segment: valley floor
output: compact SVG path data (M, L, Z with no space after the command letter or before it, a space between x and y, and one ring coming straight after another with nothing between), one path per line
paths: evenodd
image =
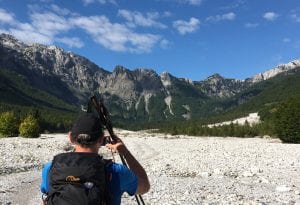
M184 136L173 136L161 134L151 134L144 132L132 132L119 130L115 132L121 137L132 152L146 169L151 183L151 191L143 196L145 204L161 204L165 205L178 204L279 204L300 204L300 144L283 144L277 139L245 138L190 137ZM10 138L0 139L0 204L25 204L32 205L41 204L41 196L39 192L40 172L42 164L52 159L55 154L62 152L64 148L68 146L66 134L57 134L55 135L44 135L38 139ZM134 198L124 195L121 204L136 204ZM106 150L102 150L106 157L110 157Z

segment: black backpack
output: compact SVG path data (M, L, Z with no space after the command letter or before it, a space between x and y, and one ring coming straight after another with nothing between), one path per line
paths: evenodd
M48 205L94 205L109 204L110 199L110 195L107 188L108 177L105 171L105 168L112 160L105 160L97 154L93 153L80 153L73 152L69 153L65 153L57 155L53 158L52 166L49 173L49 182L50 188L49 193L46 199Z

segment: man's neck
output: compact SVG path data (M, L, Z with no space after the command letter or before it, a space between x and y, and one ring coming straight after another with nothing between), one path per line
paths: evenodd
M77 145L75 145L75 152L79 152L92 153L98 153L99 149L97 146L88 147L84 147Z

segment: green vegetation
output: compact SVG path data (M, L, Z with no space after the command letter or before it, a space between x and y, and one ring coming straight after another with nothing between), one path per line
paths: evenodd
M13 137L18 135L18 121L19 121L13 112L2 112L4 113L0 113L0 137Z
M147 109L145 99L141 97L140 102L137 106L133 105L130 108L120 97L106 93L103 95L106 100L105 104L108 108L112 115L112 119L116 126L123 128L136 130L141 129L149 129L158 128L162 131L174 134L181 134L213 136L229 136L250 137L260 135L268 135L281 137L284 142L298 142L299 130L295 129L299 126L298 110L297 107L300 96L300 71L295 71L294 73L286 74L255 84L244 91L230 98L225 99L208 97L198 88L181 80L175 79L168 91L172 98L170 107L173 113L169 113L169 109L164 100L165 96L162 92L158 92L149 99ZM64 94L69 95L71 91L62 83L57 86L53 84L58 79L52 79L43 81L43 76L35 76L40 84L32 84L30 75L15 72L11 70L0 68L0 113L10 111L15 115L11 121L17 122L17 126L7 125L6 121L0 127L1 136L14 136L18 134L19 120L23 121L27 116L33 116L39 126L40 132L65 132L69 130L72 122L78 114L78 108L72 98L68 97L63 98ZM247 115L252 112L259 112L263 123L251 127L249 124L242 126L233 124L221 127L208 128L204 125L230 120ZM191 120L185 120L182 116L186 114L191 114ZM296 100L289 100L290 96L294 96ZM8 132L5 126L9 126L10 134ZM56 89L61 86L63 89Z
M276 110L274 115L275 131L278 136L283 142L294 143L300 143L300 98L296 99L297 98L293 98L279 105L277 110Z
M250 137L268 135L274 137L278 137L284 142L288 142L299 143L300 130L300 71L291 74L278 76L274 78L256 84L234 97L221 100L217 99L195 98L186 98L179 95L174 95L172 102L172 110L182 114L186 111L181 105L187 104L191 105L191 113L193 118L190 120L185 120L179 117L167 122L144 122L136 123L118 124L123 128L135 130L144 129L153 129L158 128L160 132L164 132L174 134L184 134L198 136L225 136ZM215 127L209 128L204 125L227 121L241 117L247 116L250 112L259 112L262 123L252 126L248 124L243 126L234 124L220 127ZM188 103L186 99L190 99Z
M28 115L23 121L20 125L19 130L21 136L27 138L35 138L39 137L40 131L40 129L38 121L33 115Z
M220 136L227 137L225 136L240 137L253 137L258 136L269 135L275 137L279 137L283 142L296 143L300 143L300 97L296 98L290 98L275 106L267 112L264 109L264 113L263 121L259 124L251 126L246 121L245 125L229 124L231 125L215 126L210 128L205 125L209 124L203 120L194 120L184 121L173 123L165 123L159 125L159 131L175 135L179 134L183 134L197 136Z
M166 110L166 105L163 99L164 99L162 95L160 94L156 94L158 95L152 96L149 100L148 108L149 110L149 121L162 121L165 119L164 112L165 108Z
M162 126L159 131L161 132L161 131L169 133L173 135L182 134L196 136L216 136L229 137L227 136L236 137L253 137L261 135L260 130L260 126L262 125L255 125L251 127L249 124L241 125L233 124L221 126L217 126L210 128L198 122L192 122L190 123L177 123L175 124Z
M269 111L273 109L281 103L285 101L291 97L300 97L300 71L294 73L285 75L281 75L259 83L255 84L241 93L231 98L217 102L213 105L220 108L226 112L220 112L219 114L208 119L210 123L215 122L225 121L245 116L253 112L259 112L259 113L263 120L268 115Z
M29 114L35 112L39 114L38 119L40 126L41 132L57 132L68 131L74 118L78 115L78 110L75 106L65 102L65 101L45 91L39 89L35 87L30 84L30 80L24 75L15 72L10 70L1 68L0 71L0 113L5 112L9 110L14 112L17 119L23 119Z

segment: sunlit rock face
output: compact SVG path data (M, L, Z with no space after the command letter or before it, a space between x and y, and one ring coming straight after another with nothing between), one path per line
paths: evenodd
M161 119L176 118L188 119L193 118L193 111L197 110L202 101L209 99L219 99L232 97L248 88L252 85L258 82L269 79L280 74L288 73L300 69L300 60L296 60L259 74L244 80L230 79L222 77L218 74L214 74L206 79L201 81L193 81L189 79L175 77L168 72L164 72L159 75L152 69L140 68L134 70L130 70L120 65L116 66L112 72L107 71L97 65L86 58L53 45L29 44L23 43L12 36L5 34L0 34L0 69L6 68L25 76L29 81L30 85L52 94L72 104L80 105L85 104L88 98L95 93L100 93L108 106L118 114L121 113L121 117L136 119L141 115L145 119L151 115L153 120L157 118Z

